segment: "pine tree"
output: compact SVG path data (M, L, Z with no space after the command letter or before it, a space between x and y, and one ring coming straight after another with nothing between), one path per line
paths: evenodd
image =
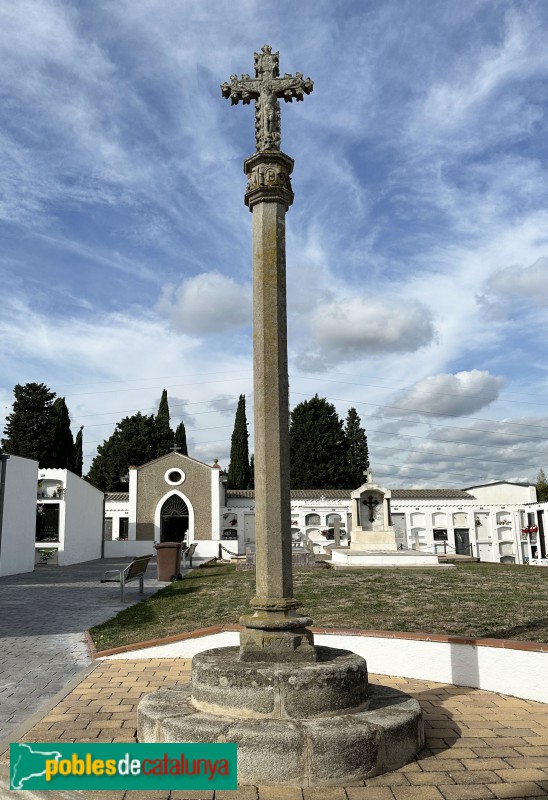
M541 468L538 473L536 485L537 493L537 501L542 502L548 501L548 482L544 470Z
M249 488L250 482L250 472L248 442L249 433L248 435L245 405L245 395L240 395L236 412L234 428L231 441L231 446L230 463L227 474L227 489L245 489Z
M167 394L167 390L164 389L161 398L157 414L154 421L154 425L156 441L156 457L159 457L172 451L175 440L174 434L170 426L170 415Z
M83 468L83 426L81 426L76 436L74 446L74 468L73 470L75 474L81 477Z
M361 426L361 420L355 408L349 408L345 430L347 449L348 485L352 487L356 487L360 486L365 482L364 473L369 466L369 456L367 439L365 431Z
M291 472L291 486L296 489L337 488L348 488L347 449L343 423L338 417L335 407L326 400L315 395L312 399L298 404L291 413L290 444Z
M15 385L14 390L15 399L12 412L8 415L4 431L5 436L2 440L2 448L11 455L37 460L40 467L46 468L57 465L52 464L53 453L52 420L52 409L55 392L51 391L45 384L28 383L24 385Z
M176 429L174 438L175 444L178 448L178 452L184 455L188 455L188 452L185 427L182 420Z
M103 444L98 447L98 454L94 459L86 479L99 489L107 492L128 490L123 480L131 465L140 465L156 458L155 418L151 415L145 416L140 413L126 418L117 423L114 433Z
M58 397L53 403L52 407L51 428L52 443L51 450L51 462L45 466L61 469L68 469L74 472L75 456L75 446L70 426L70 415L64 397Z

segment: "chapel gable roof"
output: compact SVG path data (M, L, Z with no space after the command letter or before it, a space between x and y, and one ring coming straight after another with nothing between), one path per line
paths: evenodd
M151 466L169 458L176 456L181 459L192 462L201 466L207 467L209 469L217 468L209 464L207 464L189 456L175 451L170 451L170 452L150 461L140 465L136 468L139 470L150 467Z

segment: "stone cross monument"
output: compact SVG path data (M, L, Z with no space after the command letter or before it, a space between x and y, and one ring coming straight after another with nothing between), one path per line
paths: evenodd
M290 518L288 395L285 268L285 214L293 199L290 176L294 161L280 151L280 96L289 101L312 92L313 82L299 75L279 77L278 56L266 44L255 58L255 79L245 75L222 85L223 96L246 103L256 100L256 153L244 162L248 180L245 201L253 215L254 381L256 536L256 595L251 602L252 613L244 616L239 648L221 647L201 652L193 657L191 694L186 686L165 687L146 695L138 705L138 741L143 742L235 742L238 746L238 784L279 784L298 787L354 785L389 769L397 769L415 756L425 742L419 702L386 686L369 686L365 659L353 652L314 645L308 617L298 617L293 596Z
M253 298L256 561L256 595L251 602L252 613L240 619L245 628L240 637L240 659L244 661L314 661L315 657L312 634L307 627L313 620L294 614L298 603L293 597L291 539L290 496L285 235L285 213L294 200L290 179L294 161L280 150L281 139L279 98L301 100L313 90L313 81L300 73L279 77L279 53L273 53L270 45L264 45L260 54L255 53L255 78L231 76L231 82L222 84L222 95L234 103L255 101L255 131L257 152L243 163L248 180L244 201L253 215Z

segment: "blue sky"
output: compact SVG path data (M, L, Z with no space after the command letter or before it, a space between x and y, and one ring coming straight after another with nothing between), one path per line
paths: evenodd
M301 103L282 106L282 149L295 159L294 204L287 216L289 355L292 405L317 393L333 401L342 417L355 405L367 431L375 476L389 486L467 486L496 479L535 479L540 466L548 467L548 380L546 356L548 288L548 61L546 54L547 2L387 0L369 2L214 0L149 0L88 3L20 0L0 6L1 103L0 108L0 411L9 413L15 383L44 382L67 400L75 431L84 424L86 463L124 415L155 410L163 388L168 388L173 422L186 421L190 455L227 466L236 400L244 392L252 421L251 306L251 217L244 204L243 159L254 151L252 106L230 107L219 87L232 74L253 71L253 53L267 42L280 52L281 72L300 71L314 80L314 92Z

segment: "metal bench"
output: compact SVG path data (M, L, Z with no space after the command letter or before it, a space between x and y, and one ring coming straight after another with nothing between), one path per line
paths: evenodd
M182 565L183 569L186 569L186 561L188 558L190 568L192 568L192 558L197 547L198 542L195 542L186 548L182 550L181 558L182 560Z
M101 583L112 582L120 582L120 597L122 603L124 600L124 587L128 582L139 579L139 590L142 595L144 592L144 575L150 560L153 556L149 555L134 559L127 567L122 570L107 570L103 579L101 579ZM118 577L107 577L113 575Z

